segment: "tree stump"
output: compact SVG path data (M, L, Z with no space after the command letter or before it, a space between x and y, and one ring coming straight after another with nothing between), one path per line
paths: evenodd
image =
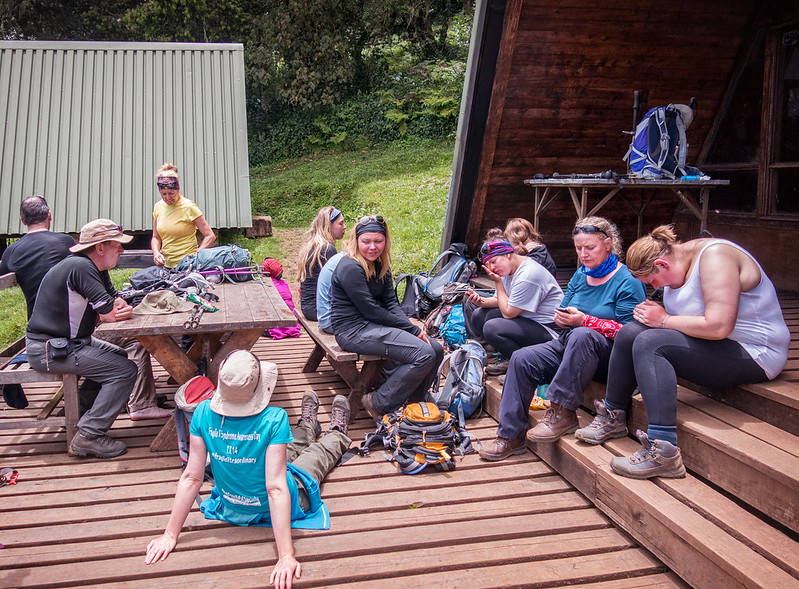
M252 219L252 227L245 229L245 235L247 238L268 237L272 237L272 221L271 216L254 216Z

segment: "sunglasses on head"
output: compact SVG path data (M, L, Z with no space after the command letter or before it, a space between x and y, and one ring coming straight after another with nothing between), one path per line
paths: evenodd
M577 235L578 233L593 234L600 233L608 237L607 233L603 230L593 225L588 225L584 226L578 226L573 229L573 235Z
M374 221L384 226L387 225L383 217L379 215L368 215L361 218L358 223L360 225L365 225L373 221Z
M123 231L123 227L121 224L114 227L99 230L93 233L90 237L95 237L104 233L119 232L121 233Z

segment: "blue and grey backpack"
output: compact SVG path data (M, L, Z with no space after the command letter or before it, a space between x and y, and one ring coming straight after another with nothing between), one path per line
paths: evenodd
M667 106L655 107L649 110L637 126L629 150L623 159L628 161L629 173L634 176L649 178L677 178L686 175L686 156L688 148L685 131L692 118L692 110L688 105L671 104Z
M438 370L438 375L431 390L427 394L427 400L437 405L441 411L447 410L457 418L460 426L465 428L465 420L476 412L481 407L486 391L485 373L486 353L480 343L474 340L466 340L461 346L445 356ZM441 376L446 365L449 369L444 385L440 387Z

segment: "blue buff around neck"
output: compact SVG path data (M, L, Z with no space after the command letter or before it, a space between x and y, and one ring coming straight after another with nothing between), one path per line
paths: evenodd
M581 266L580 271L584 275L597 278L603 277L607 275L615 269L619 261L617 255L612 252L607 259L600 265L593 269L589 269L584 265Z

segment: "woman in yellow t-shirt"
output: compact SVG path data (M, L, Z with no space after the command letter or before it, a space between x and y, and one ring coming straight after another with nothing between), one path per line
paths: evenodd
M173 268L187 255L195 254L198 250L210 247L215 241L214 233L197 205L183 196L180 192L178 169L174 164L166 163L157 170L156 180L161 198L155 205L153 211L153 233L151 242L154 264ZM198 229L202 235L202 240L198 246L196 235Z

